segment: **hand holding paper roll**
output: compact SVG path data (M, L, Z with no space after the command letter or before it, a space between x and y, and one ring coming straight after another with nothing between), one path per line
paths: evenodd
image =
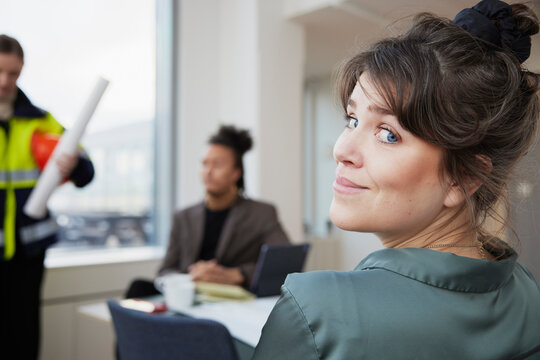
M78 160L79 151L72 153L65 153L59 154L56 160L56 165L59 170L61 178L67 181L69 176L73 170Z
M65 131L58 144L55 148L35 187L30 196L23 209L25 214L34 218L41 218L45 217L47 211L46 206L49 198L54 190L62 181L62 176L57 163L58 158L63 154L71 154L76 153L78 144L103 94L109 83L107 80L100 77L97 81L75 124L69 129Z

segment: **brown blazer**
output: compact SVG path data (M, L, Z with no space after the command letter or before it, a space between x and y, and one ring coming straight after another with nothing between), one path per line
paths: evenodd
M216 250L216 259L219 264L228 267L239 267L246 278L244 286L249 286L251 281L261 246L265 244L287 244L289 240L278 220L275 208L270 204L239 197L227 216ZM174 272L187 272L189 266L198 260L204 234L205 212L205 206L202 202L174 213L168 248L163 262L159 271L159 275Z

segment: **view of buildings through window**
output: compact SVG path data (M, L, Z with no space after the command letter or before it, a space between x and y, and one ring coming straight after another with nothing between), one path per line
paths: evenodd
M75 121L98 76L104 76L110 83L81 143L92 160L96 171L95 179L85 188L77 189L71 183L65 184L56 190L49 202L49 208L55 216L59 229L60 241L56 247L84 247L104 246L111 247L141 245L152 242L153 176L153 147L156 63L155 39L156 33L155 2L144 0L122 0L116 1L98 0L83 3L64 0L50 0L46 2L29 0L22 2L3 2L3 10L0 14L0 32L17 38L25 49L25 65L18 84L34 104L48 111L67 129ZM20 14L25 14L23 22Z

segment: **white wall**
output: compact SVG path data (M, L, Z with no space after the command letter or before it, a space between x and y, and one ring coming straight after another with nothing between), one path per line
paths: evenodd
M274 203L277 207L282 223L293 241L303 241L301 218L301 173L302 163L301 148L303 63L303 31L300 26L283 20L282 1L266 1L232 0L228 1L202 0L181 2L179 35L181 44L179 56L180 68L178 81L180 88L177 101L180 149L179 160L180 167L178 176L181 186L177 203L179 207L201 200L203 192L199 177L200 161L207 139L217 128L218 123L231 123L251 130L255 140L255 147L246 159L246 179L248 195Z
M235 124L240 127L249 129L255 138L254 148L245 155L244 159L246 192L248 196L257 197L260 193L260 168L258 159L260 151L260 144L258 140L258 111L259 107L258 94L259 79L258 74L258 34L257 1L230 0L225 2L220 1L220 19L218 39L219 57L219 72L217 81L219 86L218 111L217 115L220 122L228 124Z
M518 165L513 179L510 185L510 192L509 190L511 204L510 223L518 236L517 240L512 231L507 231L508 238L513 240L516 244L520 254L519 261L529 268L536 280L540 282L540 245L539 241L540 231L540 225L538 221L540 218L540 171L539 167L540 161L540 136L537 136L534 146L525 157Z
M179 153L177 157L178 173L176 177L178 179L176 204L178 208L201 200L204 194L199 175L201 159L206 142L210 134L217 129L219 118L219 88L218 84L219 74L219 27L220 23L219 0L202 0L200 1L179 1L178 12L178 18L180 22L177 27L179 43L177 58L179 65L179 70L177 75L178 97L176 101L177 112L177 137Z
M260 170L260 196L265 199L272 200L278 205L282 220L292 240L296 242L303 242L302 217L302 103L304 68L304 34L301 26L284 20L282 1L270 1L260 0L258 4L259 34L258 40L259 52L259 99L260 107L258 112L260 152L259 162Z

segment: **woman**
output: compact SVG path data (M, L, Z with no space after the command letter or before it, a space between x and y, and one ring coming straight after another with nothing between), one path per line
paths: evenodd
M3 358L30 359L37 359L39 354L41 289L44 271L44 261L46 249L57 241L55 223L48 212L42 219L31 218L23 212L23 208L33 189L41 172L33 150L33 133L40 133L60 135L64 129L51 114L35 106L18 86L17 82L24 65L24 54L20 43L15 39L6 35L0 35L0 152L4 154L0 157L0 292L0 345ZM94 170L91 160L82 152L60 154L57 160L57 166L63 178L71 180L76 187L83 187L91 181L94 175Z
M349 60L339 72L338 89L348 125L334 147L337 170L330 216L341 229L375 233L386 248L368 255L352 272L323 271L289 276L282 288L282 295L264 328L253 359L509 359L540 358L540 289L530 273L516 261L517 255L512 248L489 233L484 225L486 219L496 217L497 201L502 200L511 169L527 150L536 131L538 119L538 77L520 67L530 52L530 35L538 33L538 20L527 6L484 0L473 8L464 10L452 21L425 14L418 15L409 31L401 36L383 40Z

